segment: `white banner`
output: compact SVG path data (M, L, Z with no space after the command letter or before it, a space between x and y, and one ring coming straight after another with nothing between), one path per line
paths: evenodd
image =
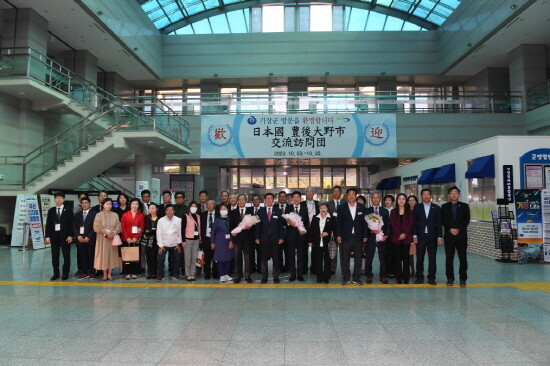
M14 217L12 235L11 246L25 246L28 239L25 235L25 222L29 222L30 233L34 249L39 249L45 247L41 215L38 199L37 195L29 195L19 194L17 196Z
M362 157L396 157L396 114L294 114L284 115L253 114L249 115L211 115L201 116L201 158L339 158Z
M27 219L27 208L24 194L18 194L16 200L12 229L11 246L23 246L27 244L23 240L28 238L24 238L24 231L25 223Z

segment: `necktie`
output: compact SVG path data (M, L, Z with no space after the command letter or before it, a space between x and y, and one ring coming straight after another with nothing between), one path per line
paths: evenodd
M299 212L299 210L297 206L295 206L295 213L298 214Z
M59 206L57 209L57 218L59 222L61 214L61 209Z
M209 227L212 226L213 220L213 215L211 212L209 215Z
M379 214L377 205L375 208L375 214L378 215Z
M83 224L85 222L87 214L87 211L84 211L83 214Z
M241 221L243 219L244 215L244 209L241 208Z
M268 221L272 220L271 219L271 207L268 208L268 212L267 217L268 215Z
M257 208L254 208L254 215L258 214L257 213Z
M339 205L339 201L336 201L336 211L338 209Z

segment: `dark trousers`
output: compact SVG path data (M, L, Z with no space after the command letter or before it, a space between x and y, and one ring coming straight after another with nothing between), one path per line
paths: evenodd
M353 251L354 255L354 259L353 280L357 281L360 280L361 274L362 248L362 242L355 240L348 241L343 241L340 245L340 252L341 268L343 279L346 282L350 280L352 275L350 269L350 264L351 252Z
M77 250L77 257L80 261L81 267L78 269L82 270L84 275L94 275L95 273L94 265L95 251L95 242L91 243L84 243L76 242Z
M202 249L204 253L204 258L205 258L203 267L203 271L205 276L211 276L209 275L217 276L218 272L218 268L214 263L213 259L214 255L214 251L211 247L211 244L209 239L202 245Z
M410 244L390 243L391 249L391 254L393 261L394 267L393 271L398 281L402 281L405 283L409 283L410 277L409 254L410 250Z
M234 248L235 257L233 261L233 273L235 274L236 278L240 278L244 277L250 277L251 273L251 265L250 260L251 258L249 244L247 243L243 243L236 241L233 242ZM243 272L243 261L244 263L244 273Z
M78 243L80 242L76 241L76 236L75 238L76 245L77 251L77 270L80 271L84 271L83 267L81 254L82 246L78 244L84 244L82 243ZM86 274L86 272L83 273Z
M338 252L336 252L335 258L331 259L331 264L330 269L331 267L331 273L336 271L338 262Z
M269 240L269 241L260 243L261 261L260 260L261 267L262 279L268 279L268 261L270 257L270 253L276 253L279 248L279 245L277 241L273 241ZM273 263L272 269L273 279L278 278L280 272L279 257L280 256L276 255L272 255Z
M458 238L452 235L445 235L445 242L446 264L446 275L448 280L454 281L454 259L455 251L457 252L459 260L459 277L460 281L467 281L467 271L468 267L467 260L467 238L462 237Z
M417 250L416 279L420 280L424 280L424 261L426 250L427 248L429 264L428 265L428 280L434 280L435 282L437 268L436 264L437 238L431 239L426 235L421 235L418 237Z
M390 254L388 250L386 250L386 274L389 275L396 275L395 271L394 267L395 269L396 264L394 263L395 261L395 257ZM386 243L389 244L389 240L387 240Z
M380 278L384 278L387 276L386 271L386 262L387 258L386 251L386 241L376 242L375 237L371 236L365 245L366 245L366 250L365 275L369 278L373 277L372 269L372 265L375 253L378 248L378 254L380 265L380 273L379 271Z
M281 268L281 269L286 266L288 270L289 264L289 254L290 256L287 240L286 240L280 245L279 256L279 261Z
M70 269L71 265L70 250L70 244L65 241L60 239L52 238L51 241L51 249L52 263L54 275L60 276L60 268L59 270L60 262L60 252L63 256L63 263L62 272L64 276L68 276Z
M306 246L305 250L302 253L303 270L302 274L306 274L308 273L308 269L309 257L308 247Z
M232 261L230 260L226 261L218 261L217 264L218 272L220 276L223 276L228 275L231 268L231 265Z
M169 268L175 269L175 272L172 272L171 275L179 279L179 272L178 270L181 266L180 260L182 255L177 251L176 246L173 247L165 247L163 253L157 255L157 279L161 279L164 278L164 267L166 255L168 253Z
M316 268L317 281L328 281L331 276L331 260L329 256L328 245L321 247L318 245L313 247L312 254Z
M303 235L288 236L287 242L289 255L288 264L289 273L290 277L302 276L304 272L307 273L307 264L304 265L304 251L307 256L307 245L305 239Z
M252 240L250 253L251 263L251 271L260 272L261 262L261 253L260 246L258 245L253 241Z
M155 243L152 247L145 247L146 258L147 260L147 265L148 275L152 276L152 275L156 276L157 274L157 265L158 247Z

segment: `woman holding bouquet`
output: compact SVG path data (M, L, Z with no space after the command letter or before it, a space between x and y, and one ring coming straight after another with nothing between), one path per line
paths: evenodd
M408 284L410 279L409 266L409 258L410 246L413 241L413 231L414 217L413 213L410 209L406 195L400 192L397 197L397 207L390 213L391 233L390 239L391 237L390 253L394 259L396 279L398 284L404 283Z
M328 205L322 202L319 206L320 213L313 217L308 234L308 245L312 248L313 252L312 253L316 267L317 283L323 283L328 284L331 276L331 261L329 256L328 243L330 242L331 238L334 239L334 233L336 226L336 221L332 218L328 212Z

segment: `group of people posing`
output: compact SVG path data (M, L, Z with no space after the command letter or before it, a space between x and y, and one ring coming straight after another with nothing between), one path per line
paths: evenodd
M307 188L303 202L301 192L295 191L288 197L286 192L264 194L263 206L259 195L253 195L249 204L246 194L232 195L225 191L220 194L221 204L209 199L207 191L200 191L198 202L193 201L186 205L184 192L176 192L172 203L172 193L167 191L162 194L162 204L153 203L147 190L141 192L141 200L120 194L115 203L103 191L98 194L99 205L92 207L89 196L79 195L80 211L75 214L64 206L64 193L55 193L55 206L48 211L45 236L52 249L53 280L69 278L71 243L76 242L78 263L77 277L81 279L101 277L106 281L113 280L113 269L118 268L128 281L146 272L146 278L161 282L165 277L165 260L168 253L168 274L172 279L194 281L202 273L205 279L216 278L223 283L244 281L251 284L254 272L261 273L261 283L268 283L268 263L271 259L273 283L280 283L279 274L288 272L288 282L305 281L304 275L310 272L316 275L317 283L329 283L336 271L339 260L343 285L354 284L361 285L363 274L368 284L373 282L373 259L378 250L380 283L388 284L388 278L395 277L397 284L408 284L412 276L415 284L424 283L424 257L428 254L428 284L436 285L436 254L438 245L445 241L447 286L454 285L454 254L458 252L460 286L467 286L467 228L470 218L468 205L459 201L460 191L456 186L448 190L449 201L440 207L431 202L431 190L422 189L420 205L415 196L385 196L383 206L380 192L370 193L371 206L367 208L367 199L354 188L348 188L343 200L341 187L335 186L332 191L332 199L327 202L315 201L313 188ZM372 213L384 223L379 231L370 229L366 219ZM247 215L255 216L257 223L246 225L244 220ZM294 212L301 222L284 219ZM65 258L61 274L59 267L60 252ZM354 264L350 269L352 256Z

